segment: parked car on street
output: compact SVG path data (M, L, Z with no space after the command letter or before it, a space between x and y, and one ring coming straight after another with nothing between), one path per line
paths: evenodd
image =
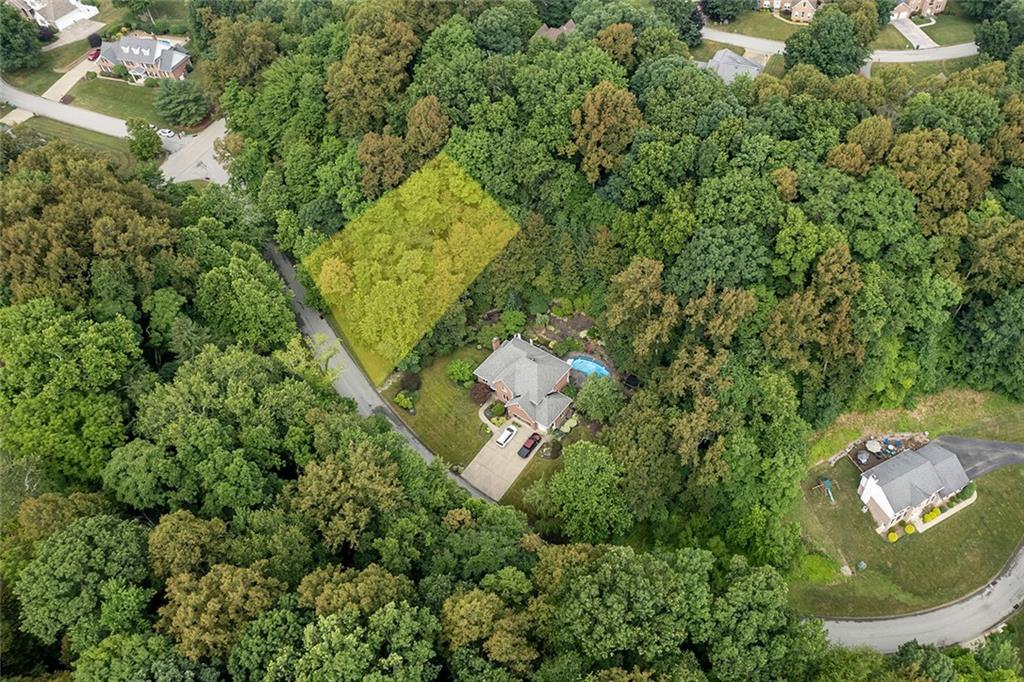
M533 432L527 439L519 450L518 455L524 459L528 457L541 441L541 437L539 433Z
M503 448L510 442L517 432L516 426L508 425L501 432L496 441L497 445Z

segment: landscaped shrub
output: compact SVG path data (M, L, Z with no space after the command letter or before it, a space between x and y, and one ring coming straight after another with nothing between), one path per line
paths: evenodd
M560 357L564 357L571 352L578 352L583 350L583 343L577 338L574 337L555 342L552 348L553 352Z
M907 523L903 528L905 534L910 535L917 531L916 530L915 526L913 524Z
M95 33L91 33L87 38L88 45L92 48L97 48L101 46L102 42L102 37Z
M965 500L969 498L975 493L976 489L975 483L971 482L967 484L955 498L957 501L961 501Z
M888 531L887 538L890 543L894 543L898 541L899 537L898 533L895 531Z
M940 508L936 507L922 515L922 519L926 522L930 522L938 518L941 513Z
M408 411L412 412L414 409L415 402L417 395L415 392L401 391L394 397L394 403Z
M422 381L420 375L415 373L406 373L402 375L400 382L400 386L403 391L416 391L420 389Z
M90 71L85 74L84 78L87 80L91 80L95 79L99 76L96 72Z
M155 88L159 86L161 82L160 79L154 78L146 78L143 83L144 87L149 88Z
M474 381L474 366L470 361L463 359L457 358L450 361L446 368L446 375L454 382L460 384L465 384Z
M484 404L491 396L492 392L489 387L482 383L477 382L470 388L470 395L474 402L480 405Z
M625 406L625 398L617 381L611 377L603 377L593 376L584 383L576 399L576 406L578 411L590 419L606 424Z
M506 415L507 411L506 406L499 402L495 402L488 408L487 413L489 417L501 417Z
M37 33L38 39L42 42L47 43L51 42L56 36L56 32L54 28L47 26L39 26Z

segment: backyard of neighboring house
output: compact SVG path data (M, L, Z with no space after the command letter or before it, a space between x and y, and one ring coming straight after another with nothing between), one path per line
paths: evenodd
M976 22L963 14L962 10L956 2L950 0L944 12L934 17L935 23L930 25L928 20L921 18L915 18L914 22L920 24L927 35L940 45L952 45L973 42L975 37Z
M1020 491L1024 485L1024 465L1010 466L977 479L977 500L922 534L910 535L890 544L875 532L873 521L864 512L856 491L861 475L849 458L843 458L832 468L826 463L813 469L801 487L803 496L795 515L809 549L814 552L804 565L805 570L791 579L790 600L803 613L832 617L895 615L935 607L980 589L999 572L1024 537L1024 505L1020 505ZM835 482L836 505L832 505L818 483L823 476ZM838 569L845 565L853 572L848 577ZM863 571L856 567L860 561L867 563Z
M724 31L779 41L784 41L795 32L800 29L798 25L784 21L773 16L769 11L744 11L731 22L723 23L708 22L708 27Z

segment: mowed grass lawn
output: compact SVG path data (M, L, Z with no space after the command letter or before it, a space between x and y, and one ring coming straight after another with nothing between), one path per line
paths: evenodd
M135 160L129 150L126 140L106 135L74 126L51 119L36 116L17 126L35 131L48 140L55 140L59 139L97 153L109 155L117 163L128 169L135 165Z
M420 373L422 383L413 415L396 406L395 410L406 423L433 452L448 462L466 466L489 438L477 413L479 406L471 399L468 389L451 381L445 373L448 362L455 358L467 359L475 365L480 363L487 355L486 351L474 348L464 348L449 356L436 359ZM401 388L396 382L382 393L391 401Z
M910 49L911 45L907 39L892 25L886 24L880 31L876 37L869 45L869 49L874 50L895 50Z
M837 565L846 564L855 570L850 578L834 572L828 581L820 573L817 581L797 580L790 582L790 602L803 613L821 616L880 616L912 612L944 604L981 588L999 572L1024 537L1024 509L1020 492L1024 487L1024 466L1010 466L977 479L977 500L924 533L904 537L892 544L874 532L871 516L861 512L862 503L857 495L859 472L850 460L842 459L833 468L825 464L815 468L801 486L803 495L797 514L805 540L813 549L830 557ZM821 489L813 489L822 475L838 482L837 505L830 505ZM867 562L867 569L859 572L854 568L859 561Z
M4 79L15 87L35 94L40 95L56 82L61 76L65 72L89 51L87 40L82 40L62 46L50 51L42 52L40 64L36 68L7 72L3 74Z
M775 18L770 12L758 11L748 11L742 13L729 23L720 23L708 22L708 27L724 31L779 41L784 41L799 29L799 27Z
M704 39L698 48L690 48L690 54L693 59L699 61L707 61L722 49L728 49L737 54L742 55L744 51L742 48L727 44Z
M968 18L946 12L935 17L936 23L930 26L925 26L921 29L939 45L950 45L974 42L977 23Z
M68 93L73 98L72 105L124 119L139 118L160 127L168 127L167 122L155 112L154 104L157 88L148 88L127 83L122 81L103 78L98 78L91 80L83 80L76 84Z
M861 436L871 434L927 431L933 439L945 433L992 440L1024 441L1024 406L997 394L957 389L951 389L920 399L914 409L878 410L866 413L853 412L842 415L829 427L814 434L809 447L810 462L815 463L828 458Z

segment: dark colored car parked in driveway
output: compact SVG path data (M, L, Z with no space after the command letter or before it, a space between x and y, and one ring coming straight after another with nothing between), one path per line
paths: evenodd
M535 432L529 436L520 449L519 448L518 455L522 458L528 458L532 452L540 442L541 438L540 434Z

